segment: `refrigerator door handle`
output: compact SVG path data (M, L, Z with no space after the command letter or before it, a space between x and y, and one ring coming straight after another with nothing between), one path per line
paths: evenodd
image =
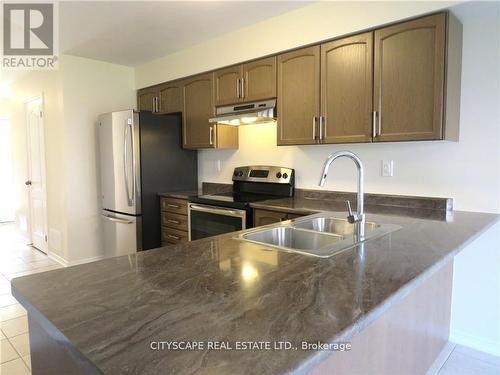
M117 218L116 217L104 214L102 216L107 219L111 221L123 224L133 224L133 221L129 220L128 220Z
M132 153L132 192L130 200L131 205L135 205L136 203L136 167L137 169L136 160L136 152L134 138L134 130L133 126L132 119L129 119L128 125L130 126L130 137Z
M124 160L124 175L125 185L126 195L127 193L128 206L133 206L133 196L131 196L130 188L129 186L129 182L130 178L129 174L128 157L129 159L128 152L127 142L128 138L128 134L130 130L130 126L127 124L124 131L124 152L123 156Z

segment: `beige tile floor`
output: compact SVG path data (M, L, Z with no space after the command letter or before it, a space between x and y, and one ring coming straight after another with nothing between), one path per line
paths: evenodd
M13 225L9 224L0 224L0 338L1 342L0 355L0 375L6 375L31 374L31 364L29 344L28 326L26 312L10 293L10 282L12 278L28 274L41 272L62 267L39 251L25 244L22 238L18 236ZM476 351L460 345L456 345L438 372L439 375L500 375L500 358Z
M62 267L57 263L53 261L41 252L25 244L24 238L20 237L12 224L0 224L0 338L1 342L0 355L0 375L31 374L31 367L27 315L25 310L11 294L10 289L10 280L16 277Z

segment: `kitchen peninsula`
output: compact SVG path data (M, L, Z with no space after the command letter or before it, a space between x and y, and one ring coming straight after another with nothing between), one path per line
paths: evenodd
M401 229L325 259L280 251L273 248L234 239L234 233L15 279L11 282L13 294L28 311L33 373L110 374L189 374L193 373L244 374L320 373L339 371L346 366L360 372L368 365L372 370L426 372L447 341L449 328L453 256L498 220L498 215L466 212L451 212L446 219L435 220L392 215L368 214L367 221L400 225ZM158 350L156 342L288 342L299 346L301 342L351 343L352 351L338 352L318 349L306 350L188 350ZM410 354L419 348L418 362ZM334 212L332 216L344 218L345 212Z

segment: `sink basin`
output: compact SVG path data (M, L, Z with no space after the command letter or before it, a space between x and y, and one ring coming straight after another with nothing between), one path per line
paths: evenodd
M335 234L342 236L350 236L354 235L355 226L344 219L329 217L319 217L300 222L298 222L293 226L297 228L310 230L319 232L323 232ZM380 227L380 225L372 222L365 222L365 237L370 232Z
M365 222L365 239L360 242L355 234L355 225L351 224L346 220L321 213L303 218L297 219L287 224L280 223L260 229L238 235L236 239L276 248L289 252L298 253L318 257L327 258L365 242L387 234L401 228L400 226L391 224L381 224L370 222Z
M343 240L342 236L302 230L294 228L290 226L281 226L248 233L240 235L242 239L252 242L280 248L290 251L309 254L319 256L325 256L326 252L335 244Z

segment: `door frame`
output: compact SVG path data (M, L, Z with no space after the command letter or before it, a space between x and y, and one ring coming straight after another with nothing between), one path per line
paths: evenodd
M47 189L46 166L46 156L45 133L45 109L43 93L29 98L23 101L26 133L27 177L28 181L31 177L31 152L29 144L30 137L29 120L28 106L35 101L39 101L40 103L41 114L40 119L41 129L39 133L40 143L43 147L40 153L41 174L43 181L43 190L42 194L44 199L44 210L45 232L46 240L44 249L37 249L43 252L47 255L49 255L48 237L48 228ZM29 188L27 196L28 198L28 237L31 245L33 245L33 234L32 230L33 226L31 191Z

